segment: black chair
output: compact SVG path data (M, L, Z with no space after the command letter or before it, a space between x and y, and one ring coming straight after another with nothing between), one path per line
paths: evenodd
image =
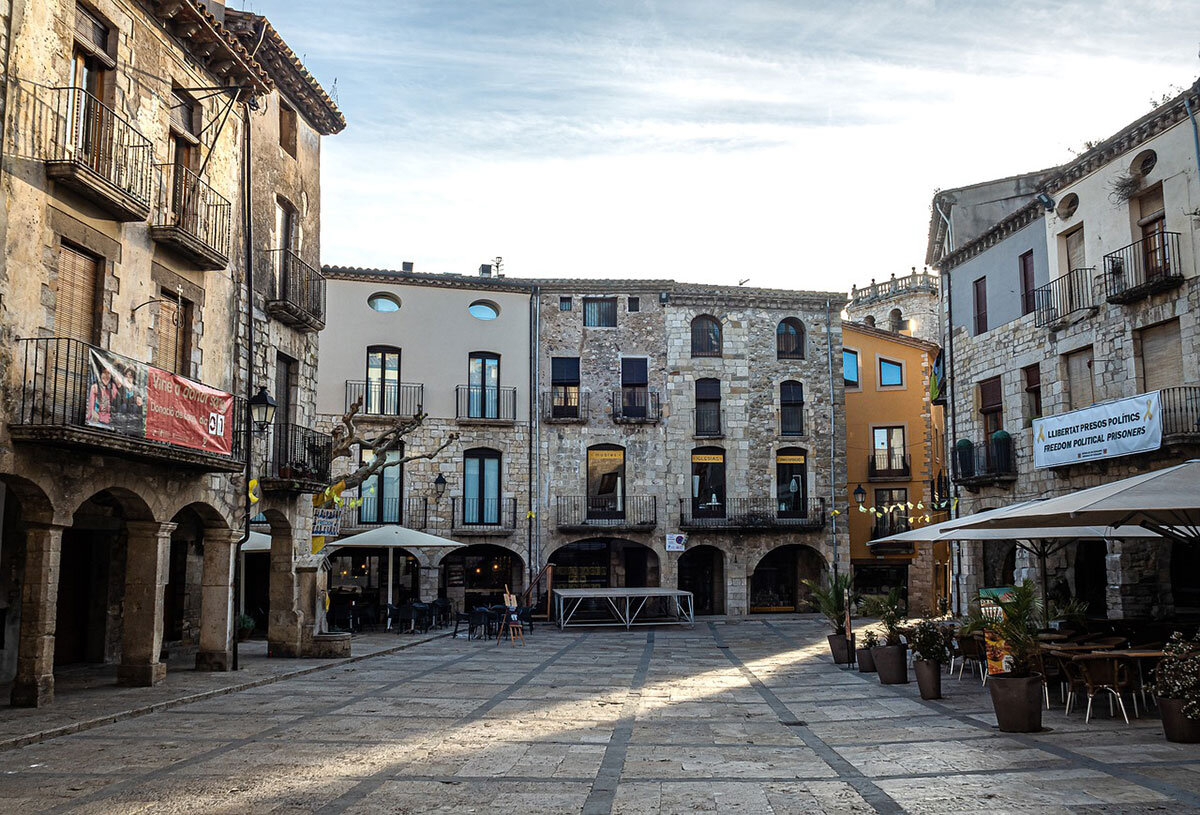
M532 608L527 606L521 606L517 608L517 614L522 626L523 631L531 633L533 629Z
M412 603L407 603L397 608L397 624L398 632L411 633L414 629L415 614Z
M491 618L490 611L485 608L477 608L468 615L468 638L490 638L491 634Z
M400 609L393 604L387 602L383 607L385 629L390 630L395 626L397 632L399 632L400 626Z
M472 626L472 615L465 612L457 612L455 616L455 625L452 634L452 638L457 638L461 626L465 623L468 638L470 638Z
M414 602L412 605L413 613L413 631L419 630L422 633L427 633L432 626L433 620L433 608L427 603Z
M437 627L447 626L454 617L454 612L453 605L449 599L445 598L437 598L432 604L435 614L435 623Z

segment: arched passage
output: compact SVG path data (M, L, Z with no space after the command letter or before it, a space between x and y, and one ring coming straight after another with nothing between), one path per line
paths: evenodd
M983 542L983 573L984 579L982 587L1004 587L1013 586L1015 581L1016 553L1016 542L1011 540L992 540Z
M0 612L0 684L13 680L11 703L15 706L39 706L53 700L53 684L54 619L53 591L57 586L61 530L48 525L53 519L53 507L45 491L26 478L0 475L0 597L10 601ZM34 590L25 592L26 584Z
M172 518L166 585L163 592L163 639L167 649L196 647L196 666L198 670L226 671L232 668L233 629L235 625L233 603L233 578L235 543L242 536L231 528L226 518L208 503L196 502L179 509Z
M660 565L658 556L650 547L633 541L617 538L591 538L567 544L556 549L549 557L549 562L554 564L554 586L561 588L620 587L656 587L660 585Z
M1197 543L1176 541L1171 543L1170 560L1170 572L1172 593L1176 614L1196 615L1200 610L1200 547Z
M701 545L688 548L678 559L678 584L680 589L692 592L694 597L695 613L703 615L717 615L725 613L725 591L724 556L721 550L712 545Z
M789 544L771 550L757 564L751 576L750 597L750 613L760 613L803 612L812 610L809 599L811 593L803 580L820 580L826 568L824 558L812 547L801 544Z
M441 561L439 579L439 596L451 600L457 608L464 609L501 604L506 584L510 592L518 594L524 589L525 573L524 560L517 553L501 546L483 543L470 545L450 552Z
M335 543L330 545L327 560L329 569L328 588L330 603L329 616L331 625L336 629L347 630L352 612L357 619L373 624L384 621L383 610L388 604L398 606L420 600L420 564L416 555L408 550L392 547L339 547Z

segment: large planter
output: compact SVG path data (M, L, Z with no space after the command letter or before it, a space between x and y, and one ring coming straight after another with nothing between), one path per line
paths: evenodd
M1184 743L1200 743L1200 719L1192 719L1185 716L1182 709L1184 702L1180 699L1173 699L1160 697L1157 699L1166 738L1169 742Z
M853 662L854 643L855 639L852 633L848 639L844 634L834 634L830 634L827 638L833 659L835 664L849 664Z
M1029 733L1041 731L1042 704L1043 700L1041 675L1037 674L1027 677L1016 677L1002 673L989 676L988 684L999 728L1003 732Z
M237 631L237 638L239 642L244 642L248 640L252 634L254 629L251 626L246 628L239 628Z
M942 678L941 663L932 660L916 659L913 663L921 698L927 700L941 699L941 682Z
M861 648L856 650L857 663L859 672L868 673L874 673L876 668L873 656L873 648Z
M881 684L905 684L909 682L907 667L907 645L895 645L893 646L879 646L872 649L872 654Z

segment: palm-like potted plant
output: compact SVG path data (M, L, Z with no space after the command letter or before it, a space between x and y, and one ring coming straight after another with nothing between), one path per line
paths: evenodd
M1033 580L1025 579L1008 598L997 599L1002 613L1000 618L989 622L988 629L1003 642L1006 653L1004 657L1005 672L992 675L989 680L989 688L1000 731L1006 732L1038 732L1041 728L1042 694L1043 677L1038 671L1040 664L1040 647L1036 634L1041 607Z
M1189 640L1180 632L1175 632L1164 648L1164 656L1157 666L1155 688L1166 738L1170 742L1187 743L1200 743L1200 634Z
M857 648L856 653L858 668L859 672L872 673L876 671L872 650L881 644L876 632L869 627L865 632L863 642L861 647Z
M914 656L914 666L921 697L928 700L941 698L941 668L949 659L949 647L950 635L948 630L928 620L917 623L910 638Z
M902 617L900 609L901 600L899 588L893 588L886 597L877 598L868 604L865 610L868 615L877 617L884 630L884 643L872 649L872 655L881 684L904 684L908 683L907 660L907 649L902 640L899 628Z
M850 575L830 575L825 584L807 579L803 581L810 590L818 611L823 615L833 631L827 638L835 664L848 664L852 662L854 654L854 636L852 632L847 632L845 623L847 604L856 602Z
M237 616L237 638L239 642L246 641L251 635L256 626L254 618L247 614L243 613Z

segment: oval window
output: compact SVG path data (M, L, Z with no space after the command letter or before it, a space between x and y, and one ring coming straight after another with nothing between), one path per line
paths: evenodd
M375 293L368 298L368 304L370 308L378 312L394 312L399 310L401 306L400 299L391 294L385 293Z
M494 303L484 300L479 300L472 303L468 308L469 313L474 317L481 320L493 320L497 318L499 314L499 307Z
M1071 193L1062 198L1058 206L1057 211L1058 216L1064 220L1072 217L1078 209L1079 203L1078 195Z

